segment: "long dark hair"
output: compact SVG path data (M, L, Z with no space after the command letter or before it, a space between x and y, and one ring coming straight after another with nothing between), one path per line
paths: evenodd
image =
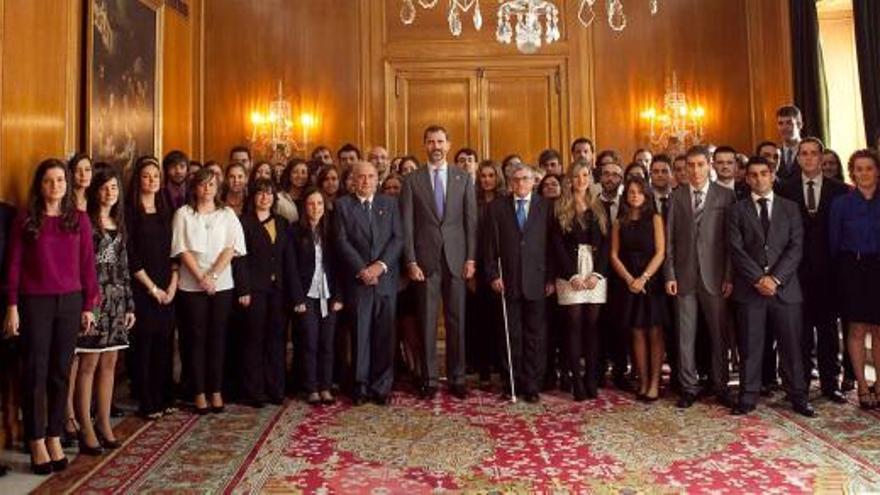
M327 246L330 235L330 223L327 216L330 212L327 207L328 203L328 199L322 191L315 187L307 187L301 197L304 206L308 197L314 194L320 195L324 202L324 213L318 223L313 230L309 222L308 216L305 211L305 205L299 216L298 223L300 227L299 231L302 238L308 237L313 242L319 241L322 245Z
M108 164L101 163L96 165L92 180L89 187L86 192L88 203L87 211L94 229L103 233L105 230L100 219L101 207L99 200L99 191L106 184L112 180L117 180L118 197L116 202L110 209L109 215L115 222L117 227L117 231L120 235L124 235L125 231L124 202L123 190L120 176L116 169Z
M289 192L292 186L291 174L295 167L299 166L301 164L305 166L307 171L307 182L303 188L303 192L308 189L311 184L311 177L309 174L308 164L306 161L299 158L293 158L288 163L283 172L279 181L280 191ZM302 192L300 192L300 197L302 197Z
M142 202L142 197L140 187L140 175L144 169L151 166L156 167L160 175L160 189L154 197L156 212L163 220L170 216L170 209L162 190L164 170L159 161L155 156L149 155L143 155L137 159L131 172L127 189L128 205L127 205L129 220L141 219L145 212Z
M624 189L621 196L620 207L618 218L621 224L637 221L645 217L652 218L656 211L653 195L650 190L645 179L639 176L633 176L625 181ZM644 196L645 199L641 207L634 209L628 204L627 193L631 187L638 187ZM637 214L635 218L629 218L634 210Z
M79 216L73 198L71 179L71 175L63 161L51 158L43 161L39 164L33 178L27 199L27 215L24 225L24 230L29 239L36 240L42 227L45 216L46 203L42 193L42 182L48 170L55 168L59 169L65 174L66 189L60 205L61 229L68 232L77 232L79 227Z

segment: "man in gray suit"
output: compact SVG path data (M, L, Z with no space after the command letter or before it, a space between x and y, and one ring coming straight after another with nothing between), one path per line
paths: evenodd
M801 347L801 306L803 299L798 276L798 268L802 257L804 232L799 206L794 202L773 193L775 175L766 159L755 157L748 162L746 179L751 189L750 195L732 206L729 214L728 235L734 272L733 300L737 303L738 337L742 359L740 397L737 405L732 408L733 414L742 415L754 411L760 393L762 360L768 320L776 331L782 356L782 364L788 377L804 377ZM807 401L807 384L803 379L787 380L788 394L795 412L808 417L816 417L816 412Z
M450 393L463 400L467 395L465 384L465 280L473 277L475 269L477 213L474 186L467 172L457 167L450 167L446 160L450 147L447 131L443 127L434 125L424 131L424 142L429 163L412 173L405 180L401 193L401 209L404 231L404 257L409 277L416 283L419 321L422 330L424 356L423 383L420 391L423 398L432 399L437 391L439 376L437 357L437 330L439 305L442 296L446 337L446 366Z
M675 296L678 311L677 328L679 367L681 394L676 406L686 409L693 404L699 391L699 381L696 364L695 349L698 311L702 312L708 328L711 348L711 365L710 376L714 393L719 402L728 405L728 366L724 328L726 320L726 299L732 291L730 261L726 238L727 209L735 200L734 192L711 182L709 178L709 152L703 147L696 146L688 150L686 157L688 183L672 191L667 218L667 257L664 264L667 294Z

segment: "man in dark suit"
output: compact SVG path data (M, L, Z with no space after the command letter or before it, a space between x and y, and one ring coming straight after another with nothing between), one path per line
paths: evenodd
M798 107L792 105L788 105L779 108L776 113L776 117L777 127L781 142L780 155L780 159L777 171L777 178L783 183L792 177L798 176L800 172L797 158L798 152L798 146L801 140L801 132L804 125L802 113Z
M351 298L345 305L354 312L356 342L355 347L355 385L353 400L356 405L362 404L370 396L380 405L386 404L392 387L394 346L393 331L398 278L398 265L403 245L402 228L396 199L376 193L379 173L371 162L359 162L354 165L355 194L340 198L335 204L337 247L343 266L343 282L349 286L346 294Z
M418 312L424 346L422 397L428 399L433 398L437 391L439 376L437 357L437 334L438 312L442 298L446 338L446 370L451 393L462 400L468 395L465 385L465 281L473 277L475 269L477 212L474 188L468 172L457 167L450 167L446 159L450 146L446 130L439 126L429 126L424 133L424 141L429 163L412 173L404 180L400 201L404 232L404 255L409 277L415 283L418 305Z
M742 415L755 409L760 394L762 358L767 325L772 324L777 334L786 375L792 377L804 377L801 349L801 305L803 301L798 275L798 267L803 253L803 227L797 204L773 193L774 173L765 159L756 156L748 164L747 179L752 191L751 196L738 202L729 209L728 238L734 270L733 298L737 305L740 353L742 360L740 376L740 394L738 402L732 409L733 414ZM787 380L788 396L796 413L813 418L816 414L808 402L807 389L802 379Z
M533 192L535 179L533 170L526 164L516 164L511 167L509 182L512 195L499 197L488 206L488 246L486 250L485 269L492 289L504 296L506 302L512 366L506 361L507 352L503 351L505 371L512 367L515 385L527 402L538 402L538 393L546 362L545 296L552 292L551 271L547 265L547 243L552 212L552 205Z
M812 354L815 342L821 388L824 396L837 403L847 403L840 391L839 384L841 366L838 356L840 350L835 303L835 290L834 261L830 251L828 229L830 207L834 198L847 192L847 186L833 179L823 177L821 166L824 150L824 144L816 138L808 137L800 142L798 158L801 174L786 180L781 189L781 194L798 204L804 227L804 248L799 270L799 278L802 285L804 300L802 348L806 384L809 389L812 366Z
M727 298L731 291L730 259L726 239L727 208L735 201L734 192L709 181L709 153L705 148L696 146L687 151L688 183L672 191L667 222L667 256L664 266L667 294L676 297L677 305L679 376L681 391L677 406L686 409L693 404L699 391L699 380L696 357L697 315L703 314L708 331L711 350L710 376L712 383L712 391L720 403L728 404L728 371L727 344L724 329L727 322Z

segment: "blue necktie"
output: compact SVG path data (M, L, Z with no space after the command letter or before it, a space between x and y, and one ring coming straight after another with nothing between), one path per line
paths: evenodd
M445 203L445 191L444 191L439 168L435 168L433 172L434 174L433 184L435 205L437 211L438 217L442 219L444 215Z
M526 222L527 217L525 207L525 199L517 199L516 217L519 228L522 231Z

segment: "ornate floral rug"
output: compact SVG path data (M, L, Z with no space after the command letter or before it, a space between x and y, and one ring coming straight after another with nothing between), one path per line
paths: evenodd
M41 491L89 493L320 493L369 494L462 492L467 493L780 493L867 493L880 491L880 415L816 400L819 419L800 418L781 404L771 403L747 418L734 417L717 405L698 404L686 411L676 409L670 399L646 406L614 391L602 391L599 401L576 404L566 396L546 394L538 405L501 403L496 395L475 391L466 402L442 394L430 403L407 394L396 394L390 406L351 407L348 403L311 408L300 402L258 410L232 406L226 414L199 418L184 414L132 428L124 448L84 470L75 461L71 475L46 481Z

